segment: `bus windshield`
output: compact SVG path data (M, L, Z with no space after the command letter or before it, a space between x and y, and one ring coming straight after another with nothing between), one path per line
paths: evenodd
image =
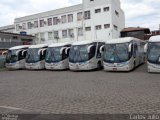
M148 61L152 63L160 63L160 41L159 43L155 42L150 42L148 45Z
M95 56L95 49L93 46L90 53L88 53L88 47L93 44L87 44L85 45L76 45L71 47L69 57L69 61L73 63L80 62L86 62L87 61Z
M26 62L29 63L34 63L39 61L40 59L40 55L38 55L39 48L31 48L27 50Z
M105 45L104 54L104 61L110 63L119 63L124 62L129 60L129 54L128 49L129 43L122 43L118 44L107 44Z
M8 50L8 53L6 57L6 63L14 63L18 61L18 56L16 55L16 51L18 50Z
M56 47L54 48L48 48L47 51L46 55L45 60L47 63L58 62L60 62L62 59L62 54L61 56L60 51L62 47Z

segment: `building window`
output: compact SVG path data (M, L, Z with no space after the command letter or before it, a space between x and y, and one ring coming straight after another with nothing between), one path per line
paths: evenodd
M53 19L53 25L57 25L58 23L58 19L59 18L55 17Z
M69 14L68 17L68 22L73 22L73 14Z
M77 21L79 21L83 19L83 14L84 13L80 12L78 13L77 14Z
M78 36L83 36L83 28L78 28Z
M27 23L28 29L31 29L32 27L32 23L30 22Z
M85 27L85 31L91 31L91 27Z
M110 24L105 24L104 27L106 29L110 28Z
M95 9L95 13L100 13L101 11L101 9Z
M25 30L26 30L26 23L23 23L22 25L22 29Z
M96 31L97 30L100 30L102 28L101 25L99 25L95 26Z
M38 21L34 21L34 28L38 28Z
M90 11L85 11L84 16L85 19L91 19L91 16Z
M113 26L115 30L118 30L118 26L114 25Z
M45 21L44 20L40 20L40 27L44 27L44 23Z
M35 34L35 37L38 38L39 38L39 34Z
M67 38L67 30L62 30L62 36L63 38Z
M54 31L54 37L55 39L59 39L59 32L58 31Z
M119 17L119 13L115 10L115 14Z
M64 16L61 16L61 19L62 23L66 23L67 22L66 17L66 15L62 15Z
M19 31L19 24L16 24L16 30Z
M51 26L52 24L52 18L48 18L47 20L48 22L48 26Z
M105 7L104 10L104 12L108 12L109 11L109 7Z
M45 33L40 33L40 36L41 40L45 40Z
M53 32L48 32L48 39L52 39L53 37Z
M68 36L70 37L74 37L74 30L72 29L68 29Z

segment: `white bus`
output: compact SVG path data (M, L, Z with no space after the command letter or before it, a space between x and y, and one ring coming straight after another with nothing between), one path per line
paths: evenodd
M41 44L37 45L33 45L28 48L27 52L26 61L25 65L26 69L34 69L32 70L44 69L45 67L45 58L46 50L48 46L49 45L44 44Z
M144 63L145 59L144 48L145 42L141 40L135 38L129 37L125 37L127 38L121 38L108 40L105 45L104 48L103 56L104 60L103 63L105 72L106 71L130 71L141 64Z
M49 70L64 70L69 68L69 52L71 45L70 43L55 43L53 44L48 46L46 53L45 62L45 68Z
M6 58L6 65L5 63L6 68L11 69L24 69L25 67L25 59L28 47L30 46L28 45L22 45L20 46L16 46L11 48L7 51Z
M145 51L147 55L147 60L148 72L160 72L160 35L156 36L152 36L149 40L147 44L145 46Z
M72 44L70 51L69 58L69 66L70 70L76 71L83 70L89 70L98 69L102 68L103 64L102 66L102 53L100 53L100 47L104 45L104 42L98 41L79 41L81 42L76 42Z

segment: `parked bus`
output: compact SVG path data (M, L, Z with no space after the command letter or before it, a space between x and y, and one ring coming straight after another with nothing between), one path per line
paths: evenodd
M25 65L26 69L34 69L32 70L40 69L44 69L45 67L45 60L46 50L48 46L49 45L44 44L40 44L38 45L33 45L28 48L27 52L26 61Z
M145 59L144 48L145 42L141 40L135 38L129 37L125 37L127 38L121 38L108 40L105 45L103 54L104 59L103 63L105 72L106 71L130 71L141 64L144 63Z
M8 50L6 54L6 65L5 63L6 68L11 69L24 69L25 67L25 59L28 47L30 46L28 45L22 45L20 46L16 46L9 49Z
M70 43L55 43L53 44L48 46L45 59L45 68L49 70L61 70L68 69L69 67L69 52L71 45Z
M147 60L148 72L160 72L160 35L156 36L152 36L149 40L147 44L145 46L145 51L147 55Z
M70 70L76 71L83 70L89 70L98 69L102 68L103 64L102 66L102 53L100 53L100 47L104 45L104 42L98 41L80 41L82 42L77 42L73 43L70 50L69 59L69 66Z

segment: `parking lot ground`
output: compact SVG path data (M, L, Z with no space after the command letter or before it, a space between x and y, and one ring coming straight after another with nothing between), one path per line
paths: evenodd
M100 114L107 113L114 114L121 113L125 114L129 113L160 113L160 74L151 74L147 73L146 65L142 65L135 70L131 72L110 72L100 71L82 72L60 71L44 71L46 70L38 71L30 71L24 70L8 71L6 70L0 71L0 113L6 112L10 112L12 107L16 109L28 111L46 113L51 113L62 114L66 113L75 114Z

